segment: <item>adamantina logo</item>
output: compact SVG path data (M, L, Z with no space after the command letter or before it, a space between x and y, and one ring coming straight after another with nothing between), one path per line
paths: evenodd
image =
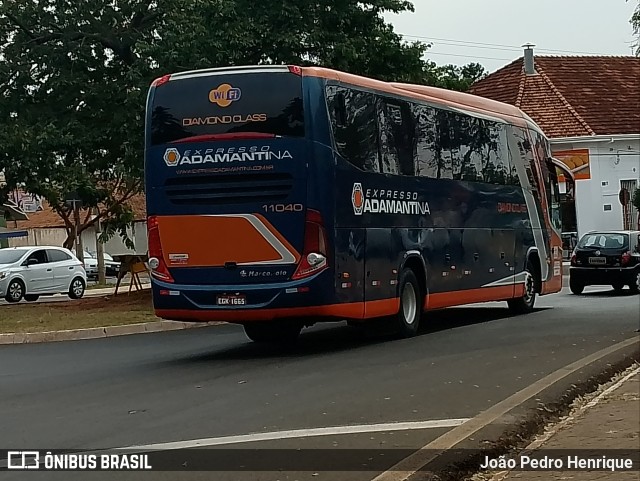
M352 191L352 204L355 215L361 215L364 213L370 213L374 214L383 213L413 215L430 215L430 208L428 202L419 200L418 193L398 190L378 189L364 189L361 183L354 183Z

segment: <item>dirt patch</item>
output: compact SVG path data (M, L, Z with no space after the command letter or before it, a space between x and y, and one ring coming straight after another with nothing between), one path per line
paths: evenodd
M116 296L96 297L89 297L74 301L70 300L59 302L22 304L0 307L0 333L22 333L51 331L120 325L154 321L160 320L153 313L150 289L138 292L122 293Z
M51 308L63 311L74 311L80 309L100 309L114 311L114 310L147 309L152 310L151 289L129 293L121 293L116 296L112 295L101 297L88 297L72 302L63 302L56 304L50 304Z

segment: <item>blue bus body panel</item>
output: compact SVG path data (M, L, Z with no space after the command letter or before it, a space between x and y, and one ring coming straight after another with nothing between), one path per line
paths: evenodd
M234 322L291 315L350 318L368 318L367 304L397 299L399 273L408 261L425 267L425 297L449 296L435 304L452 305L476 301L493 288L497 300L515 297L531 253L538 253L543 267L552 265L552 248L543 213L534 207L543 203L538 194L519 185L496 185L485 183L364 172L351 165L334 150L330 119L324 95L327 82L319 77L303 77L305 137L250 140L233 140L148 147L145 157L147 206L149 216L205 217L210 216L259 215L302 256L304 246L306 213L310 210L319 212L327 235L328 268L308 278L291 280L297 264L238 266L234 268L222 265L168 266L175 282L152 279L154 306L163 317L185 320L228 320ZM245 177L244 186L251 188L256 201L222 202L216 204L181 202L171 191L182 179L211 176L211 184L230 175ZM193 152L226 154L231 150L277 152L275 156L256 160L193 162ZM285 199L268 201L269 185L263 184L269 176L290 176ZM215 304L219 294L246 296L247 304L231 308ZM169 148L176 149L180 158L189 158L192 162L171 166L164 161ZM304 206L300 211L270 212L270 204L294 204ZM238 238L227 232L218 232L221 241L238 242ZM398 305L388 302L381 311L391 315ZM183 231L184 236L199 236L201 232ZM178 192L189 200L189 192ZM558 272L546 275L545 282ZM268 312L263 316L250 312Z

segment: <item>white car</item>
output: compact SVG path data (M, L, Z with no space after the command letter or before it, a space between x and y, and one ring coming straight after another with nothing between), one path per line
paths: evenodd
M78 299L84 296L87 280L86 272L82 264L71 251L58 247L43 246L39 247L20 247L0 249L0 296L13 303L21 301L23 298L28 301L35 301L41 296L59 294L66 294L73 299Z
M98 277L98 260L96 254L85 250L83 255L84 257L84 266L88 277L92 279ZM115 261L112 256L104 252L103 256L106 276L117 277L120 267L120 263Z

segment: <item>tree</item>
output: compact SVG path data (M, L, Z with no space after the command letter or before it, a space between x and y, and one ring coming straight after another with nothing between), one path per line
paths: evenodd
M634 192L633 197L631 200L632 205L639 211L640 211L640 189L636 189Z
M35 1L5 0L0 6L0 156L0 170L4 170L8 188L20 186L30 193L42 196L63 220L69 233L65 246L70 247L74 242L73 215L65 200L74 191L85 207L80 232L100 219L117 226L109 231L126 233L126 224L132 217L127 201L142 189L141 164L144 88L151 71L150 61L137 55L137 44L153 41L153 26L159 13L150 1L129 2L118 8L97 0L70 2L62 0ZM97 217L91 216L97 209Z
M634 30L634 34L636 37L636 56L640 56L640 2L639 0L634 12L630 20Z
M453 65L438 66L432 62L427 62L425 83L432 86L465 92L470 88L473 83L485 77L487 73L483 66L477 63L471 63L461 67Z
M253 0L196 1L178 0L179 8L173 9L163 17L162 49L152 54L162 66L179 70L225 65L252 64L282 64L319 65L386 80L419 81L423 75L424 63L422 57L428 47L420 42L406 43L383 18L383 13L413 11L412 3L402 0L323 0L268 0L257 2Z

